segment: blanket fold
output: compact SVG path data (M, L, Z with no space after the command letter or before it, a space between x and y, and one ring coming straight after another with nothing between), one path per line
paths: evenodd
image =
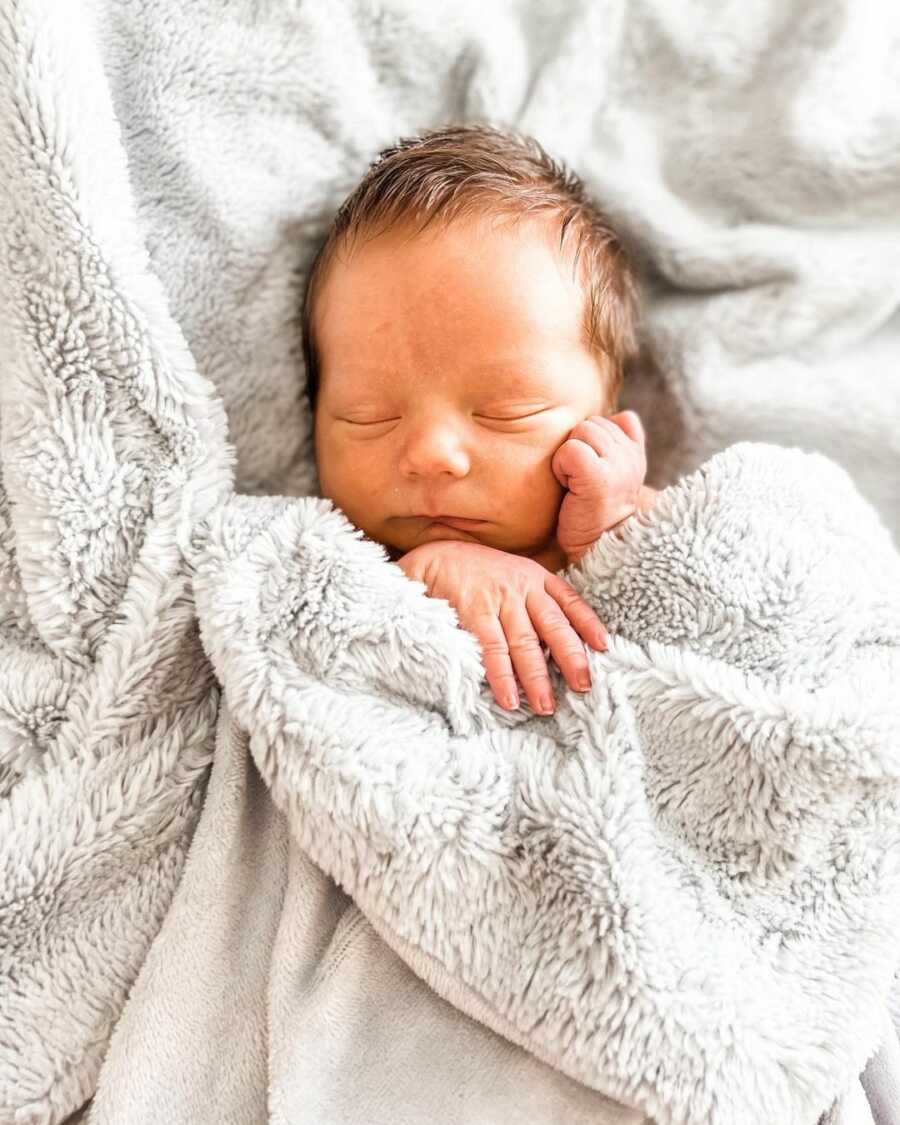
M559 710L550 718L499 709L483 682L476 638L460 628L451 606L410 580L329 501L233 498L198 526L191 547L193 586L204 645L260 771L297 841L356 901L389 943L457 1005L574 1077L666 1123L814 1121L853 1080L877 1045L870 1012L882 1004L896 966L900 706L894 686L900 667L900 562L883 525L844 471L820 455L746 442L723 452L661 495L654 510L600 540L568 575L612 630L608 652L589 654L594 688L583 697L556 679Z
M0 433L0 1122L59 1121L92 1094L112 1029L171 901L200 811L214 746L220 690L201 645L183 558L183 542L194 520L231 490L234 450L227 444L224 405L196 368L150 264L135 216L123 149L89 20L72 22L67 36L56 36L57 4L7 5L0 14ZM66 129L71 120L90 120L93 140L104 153L102 171Z

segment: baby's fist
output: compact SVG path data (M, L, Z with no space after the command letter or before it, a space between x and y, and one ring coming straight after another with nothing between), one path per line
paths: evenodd
M647 467L644 430L638 415L632 411L624 411L610 416L593 415L576 425L554 455L550 465L554 474L567 491L560 509L556 539L570 563L577 561L601 535L637 511Z

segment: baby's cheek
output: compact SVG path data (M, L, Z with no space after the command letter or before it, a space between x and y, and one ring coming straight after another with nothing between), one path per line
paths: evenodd
M520 530L534 537L550 535L554 530L565 491L553 475L547 461L541 461L523 467L514 477L512 494L509 498L508 510L513 513Z
M371 446L375 443L335 442L320 457L320 482L329 488L330 493L356 508L364 508L374 512L389 505L395 498L390 495L390 483L393 479L384 462L384 458Z

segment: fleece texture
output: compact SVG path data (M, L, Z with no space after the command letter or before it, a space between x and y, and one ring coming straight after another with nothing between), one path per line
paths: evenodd
M256 766L302 847L359 903L385 938L452 999L569 1074L642 1109L660 1123L813 1121L862 1069L882 1030L872 1021L896 967L900 846L900 560L885 528L842 470L820 455L748 442L729 448L661 495L652 512L603 537L567 576L613 632L608 652L589 655L594 687L582 697L554 674L561 707L551 718L502 711L485 688L476 639L458 626L451 606L409 579L328 500L233 499L197 533L193 586L204 639L234 720L246 732Z
M551 718L500 709L485 685L476 638L460 628L452 607L409 579L327 499L233 497L195 527L189 557L203 642L224 690L219 749L234 759L233 743L248 747L259 777L301 849L355 901L378 933L442 998L565 1074L664 1125L814 1121L852 1089L885 1030L877 1018L894 975L900 907L900 559L884 526L841 468L820 455L759 443L733 445L661 494L653 510L605 536L565 576L611 627L609 651L589 654L594 687L582 696L553 673L560 706ZM193 959L176 990L162 983L185 927L170 921L115 1035L90 1122L115 1122L126 1098L130 1120L152 1120L137 1104L150 1087L166 1100L166 1120L207 1120L177 1106L197 1021L224 1023L221 1000L204 976L220 969L218 950L192 986ZM304 1105L271 1025L270 1093L277 1120L291 1121ZM259 873L242 858L224 873L234 896ZM290 1009L289 966L271 961L268 980ZM221 941L238 917L214 901L204 903ZM211 842L197 839L191 861L210 867ZM257 916L241 940L272 943ZM194 939L195 958L210 950Z
M301 1122L645 1123L893 1120L892 1051L855 1078L896 1020L896 743L897 564L889 533L900 529L898 307L898 14L844 2L745 5L642 3L413 4L1 0L0 38L0 1123L62 1122L92 1097L90 1124ZM587 699L566 694L553 720L495 709L484 687L476 640L317 494L296 316L305 269L337 205L382 145L434 123L478 118L522 128L579 169L648 270L644 360L627 392L647 422L660 508L599 545L567 574L611 628L610 651L591 655L595 686Z

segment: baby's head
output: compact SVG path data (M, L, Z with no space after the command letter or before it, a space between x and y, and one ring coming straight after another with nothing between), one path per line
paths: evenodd
M579 177L548 156L535 140L487 125L438 128L384 150L340 209L308 275L303 312L303 341L321 495L331 499L364 534L386 546L392 560L422 543L444 538L476 542L536 559L553 571L564 564L554 534L564 491L551 469L552 456L577 423L590 415L614 413L625 367L635 348L636 292L632 269L617 237L585 192ZM465 530L432 521L434 514L484 521Z

